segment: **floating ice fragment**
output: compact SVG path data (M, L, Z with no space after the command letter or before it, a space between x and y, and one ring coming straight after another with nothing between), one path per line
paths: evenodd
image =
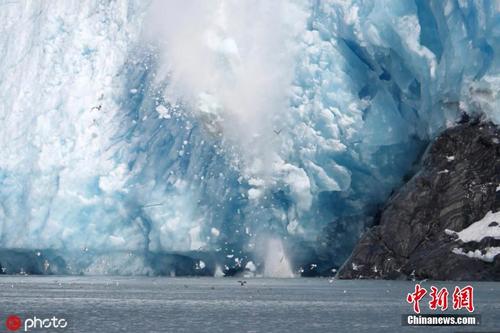
M217 228L213 227L211 229L211 233L213 237L218 237L220 235L220 231Z
M162 119L170 119L171 117L169 110L164 106L162 105L160 105L156 107L156 110L159 115L159 118Z
M252 262L254 261L249 261L245 266L246 269L252 272L255 272L256 271L256 267L254 263Z

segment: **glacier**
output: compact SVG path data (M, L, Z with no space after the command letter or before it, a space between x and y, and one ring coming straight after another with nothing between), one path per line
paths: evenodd
M415 167L415 162L431 139L467 114L500 123L500 56L500 3L496 1L369 0L357 1L266 1L244 2L224 0L170 2L129 0L107 1L32 1L2 0L0 6L0 251L28 251L31 262L42 257L43 267L60 267L53 273L96 274L182 274L183 264L205 272L242 270L250 261L260 268L264 264L269 241L281 240L295 271L336 268L343 263L364 228L372 223L381 204Z

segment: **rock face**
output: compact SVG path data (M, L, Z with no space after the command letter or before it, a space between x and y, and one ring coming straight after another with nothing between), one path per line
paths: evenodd
M466 122L444 132L430 146L422 158L420 171L400 189L391 196L382 211L379 222L366 232L355 248L351 256L341 268L336 276L341 279L364 278L405 279L410 278L444 280L500 280L500 255L490 256L500 251L500 238L488 237L489 232L479 240L463 242L455 232L459 232L486 216L488 212L497 212L500 208L500 130L492 123ZM500 220L488 223L488 228L499 228ZM489 260L484 259L489 252Z

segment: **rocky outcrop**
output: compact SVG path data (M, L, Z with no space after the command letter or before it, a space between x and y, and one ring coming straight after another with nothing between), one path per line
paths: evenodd
M351 256L341 268L336 276L341 279L362 278L404 279L410 278L444 280L500 280L500 255L486 260L480 257L500 246L500 240L486 236L477 241L464 242L456 234L480 220L489 212L500 211L500 130L492 123L467 122L445 131L430 145L421 162L421 169L405 185L391 196L383 209L377 224L367 231L358 243ZM499 228L500 220L489 223L489 228Z

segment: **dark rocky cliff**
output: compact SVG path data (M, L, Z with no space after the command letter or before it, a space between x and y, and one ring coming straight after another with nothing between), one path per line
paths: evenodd
M464 243L453 233L445 230L461 231L482 218L490 211L497 212L500 208L500 158L500 130L491 123L467 122L445 131L430 146L422 159L420 171L390 198L383 209L378 224L365 233L356 246L351 256L342 267L337 275L340 279L363 278L406 279L410 278L444 280L500 280L500 254L488 261L452 252L459 247L465 253L472 251L480 255L492 248L500 247L500 239L492 237L484 237L481 241ZM500 228L499 221L495 221L499 223L490 223L490 228Z

